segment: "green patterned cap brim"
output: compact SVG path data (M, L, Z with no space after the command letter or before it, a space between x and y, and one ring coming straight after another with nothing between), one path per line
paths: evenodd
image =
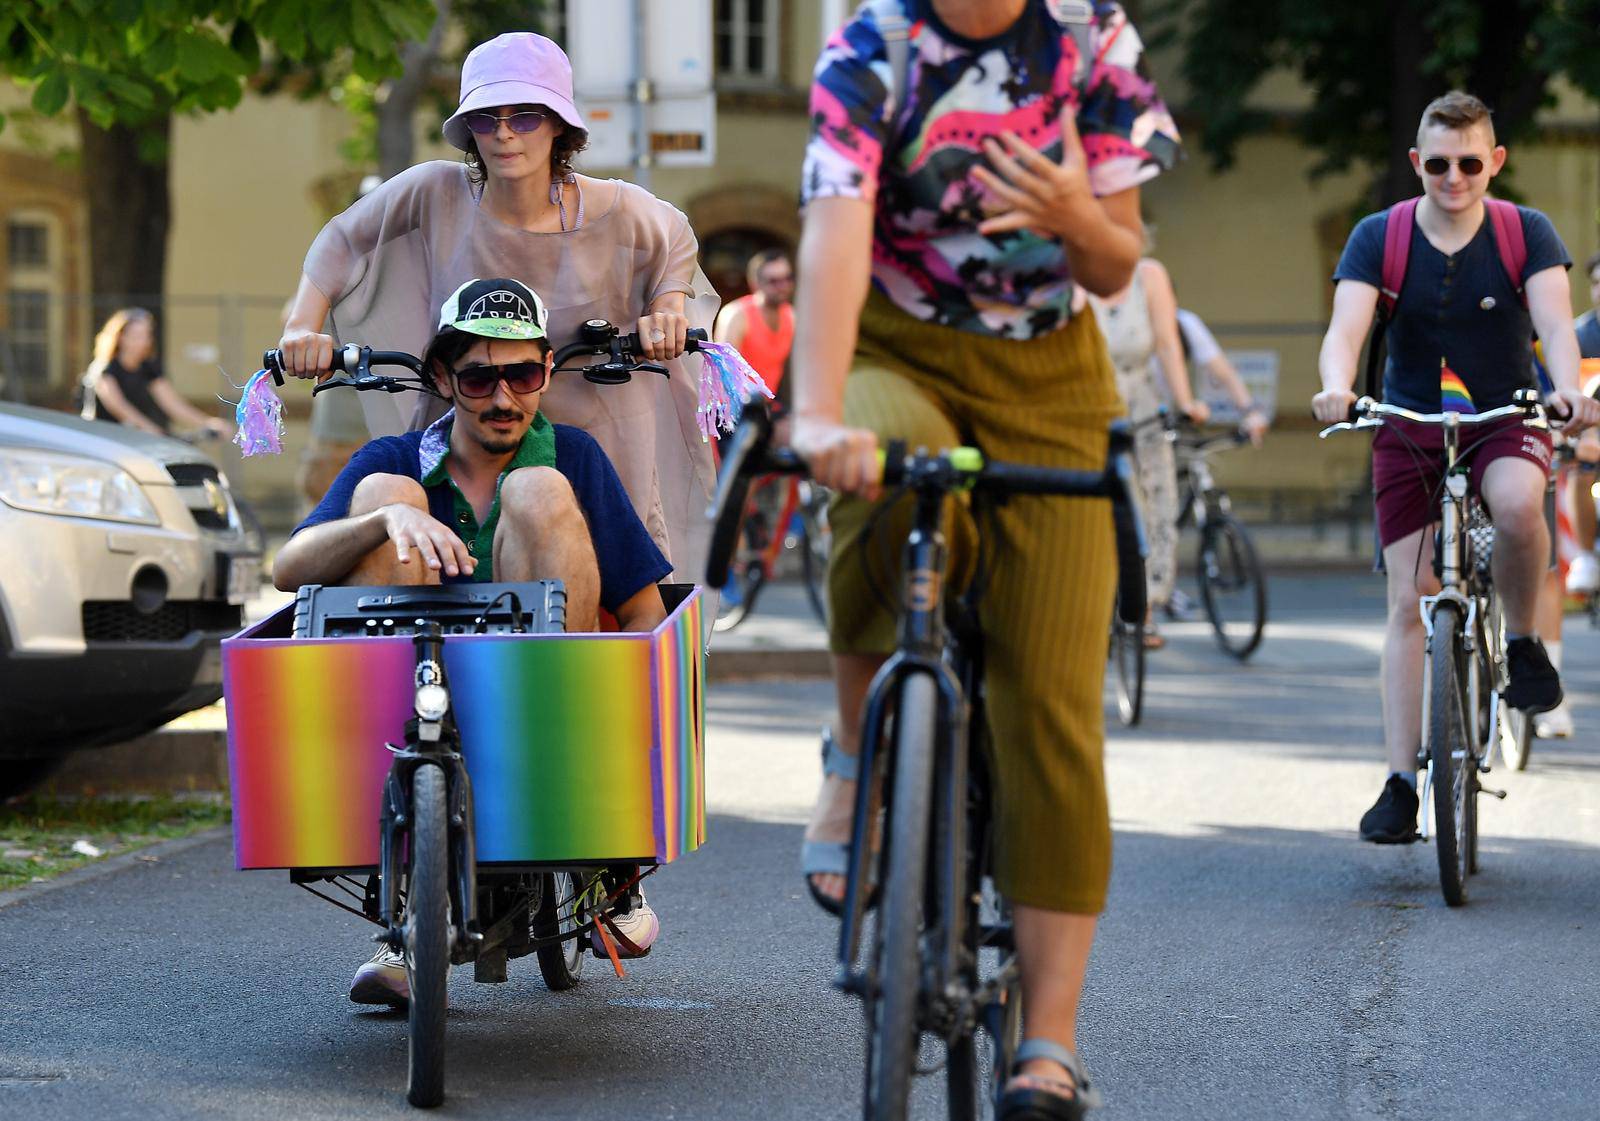
M545 338L545 332L534 323L512 319L479 318L459 320L447 325L459 331L489 338L520 340L531 340Z

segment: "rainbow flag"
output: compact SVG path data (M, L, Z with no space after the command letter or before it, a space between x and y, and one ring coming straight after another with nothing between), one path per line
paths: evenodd
M1449 368L1445 360L1441 359L1440 387L1441 391L1441 411L1453 411L1466 414L1476 414L1476 409L1471 396L1460 376Z

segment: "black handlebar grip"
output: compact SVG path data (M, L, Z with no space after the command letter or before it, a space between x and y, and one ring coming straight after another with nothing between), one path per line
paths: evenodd
M724 446L716 492L708 514L713 523L705 580L707 586L719 588L726 584L732 559L739 539L744 508L753 475L746 467L749 462L763 458L771 433L771 420L765 409L756 407L745 409L740 424Z
M272 373L276 384L280 386L284 385L282 356L279 348L272 348L263 353L263 368ZM330 370L334 372L342 372L345 368L343 356L344 352L343 347L335 347L331 359Z

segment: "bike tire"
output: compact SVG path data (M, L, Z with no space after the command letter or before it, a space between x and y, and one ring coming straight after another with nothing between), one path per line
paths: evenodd
M1220 515L1208 520L1202 531L1198 557L1199 581L1202 601L1219 645L1224 650L1241 661L1250 657L1262 640L1267 617L1267 594L1264 574L1254 547L1242 525L1229 515Z
M532 921L532 930L535 938L546 938L575 931L587 921L583 900L579 895L579 878L570 872L557 872L545 876L540 905ZM587 936L580 936L540 948L536 953L540 971L547 988L554 992L567 991L579 982L586 957Z
M1528 765L1533 737L1533 720L1527 713L1505 706L1502 710L1501 726L1499 730L1499 744L1502 761L1509 771L1524 771Z
M412 777L412 816L404 930L406 966L410 988L408 1015L408 1069L407 1100L414 1106L427 1108L439 1105L444 1097L445 1033L448 970L450 965L448 795L444 769L431 763L417 766Z
M821 515L808 504L819 500L807 496L808 505L802 507L802 530L799 544L803 579L809 603L818 620L826 626L828 619L827 596L827 573L831 541L830 532L826 524L826 503L821 503Z
M1469 823L1463 804L1469 800L1473 753L1469 739L1462 673L1462 617L1456 605L1441 602L1435 610L1430 665L1430 699L1427 750L1429 759L1434 820L1433 832L1443 896L1451 907L1466 903L1468 845L1465 831ZM1453 756L1458 750L1462 755L1459 765Z
M1117 701L1120 721L1124 726L1131 727L1141 723L1146 667L1146 652L1142 627L1137 624L1128 624L1115 615L1112 625L1111 648L1114 665Z
M868 1006L869 1050L864 1115L867 1121L905 1121L920 1038L918 1021L921 969L920 944L926 883L939 691L933 679L925 673L912 673L902 680L894 716L894 773L881 904L872 950L872 976Z

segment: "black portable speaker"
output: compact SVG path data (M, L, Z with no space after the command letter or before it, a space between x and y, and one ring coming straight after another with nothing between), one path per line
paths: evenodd
M348 586L306 585L298 591L293 618L293 637L407 636L417 633L425 622L438 622L446 635L461 634L564 633L565 627L565 589L559 580L467 583L433 586Z

